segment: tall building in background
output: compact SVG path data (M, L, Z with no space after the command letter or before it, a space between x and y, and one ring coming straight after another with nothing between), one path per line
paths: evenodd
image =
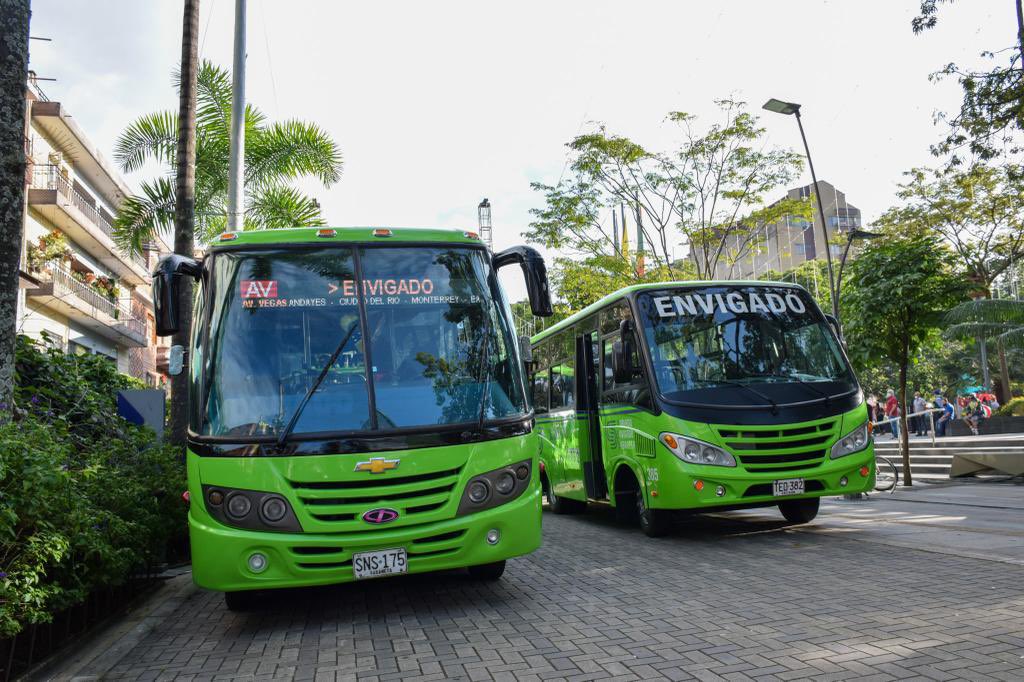
M125 255L114 244L112 225L118 205L131 193L121 176L88 139L62 102L49 101L30 75L26 111L27 202L22 253L22 285L18 314L20 332L66 351L102 355L116 364L119 371L136 377L155 387L164 381L157 367L158 340L156 336L149 277L156 258L170 249L159 239L141 256Z
M826 259L818 209L814 205L812 221L797 217L788 217L777 223L760 227L752 234L730 235L722 257L716 267L715 279L758 279L770 272L784 272L811 260ZM861 227L861 211L847 202L845 194L826 181L820 181L827 233L835 263L841 257L848 230ZM813 184L788 190L787 197L793 199L807 199L813 195Z

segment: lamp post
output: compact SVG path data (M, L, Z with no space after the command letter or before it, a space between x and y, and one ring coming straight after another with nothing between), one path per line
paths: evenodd
M841 284L845 263L849 252L853 242L858 239L863 239L868 240L881 237L882 235L878 233L854 228L847 235L847 242L840 260L836 281L836 288L834 296L835 308L838 308L838 300L841 293Z
M484 198L478 206L478 223L481 240L487 245L488 249L492 249L492 230L491 205L488 198Z
M839 321L839 313L836 283L833 272L832 256L828 236L826 221L821 198L821 194L800 116L800 105L775 99L771 99L763 105L763 109L776 113L787 115L795 115L805 150L815 190L819 214L821 219L828 272L833 316Z

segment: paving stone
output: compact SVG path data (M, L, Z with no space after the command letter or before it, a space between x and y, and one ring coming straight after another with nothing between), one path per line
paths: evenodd
M219 594L199 591L139 643L109 672L109 679L160 680L268 679L323 680L763 680L1024 679L1024 566L893 547L825 534L797 534L769 525L720 518L693 521L670 537L655 541L610 522L601 509L573 517L544 516L545 540L539 552L510 562L503 580L492 584L472 582L461 572L267 594L263 609L235 615L224 608Z

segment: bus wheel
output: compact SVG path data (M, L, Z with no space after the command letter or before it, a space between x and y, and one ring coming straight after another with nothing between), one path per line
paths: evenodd
M224 593L225 604L230 611L235 612L244 612L253 610L257 605L257 598L258 592L252 591L238 591L234 592L228 592Z
M468 568L469 575L476 580L487 581L495 581L501 578L505 570L506 564L505 560L498 561L486 564L470 566Z
M644 502L643 495L637 492L636 499L637 516L639 520L639 524L642 531L646 536L654 538L666 536L671 531L671 521L668 514L665 510L659 510L647 508Z
M798 524L810 522L816 517L819 509L820 502L820 498L809 498L805 499L793 500L779 503L779 508L784 517L791 523Z

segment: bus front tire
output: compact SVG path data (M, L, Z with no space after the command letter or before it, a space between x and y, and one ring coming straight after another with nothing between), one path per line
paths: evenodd
M813 520L818 514L820 502L820 498L804 498L806 499L792 500L778 503L779 508L785 519L791 523L798 524L807 523Z
M253 610L257 605L257 598L258 593L254 591L238 591L234 592L228 592L224 593L224 599L226 607L233 612L244 612Z
M644 505L643 496L637 494L638 506L637 515L642 532L648 537L655 538L662 537L668 534L671 529L671 519L668 511L648 508Z
M638 524L645 535L653 538L666 536L671 531L671 517L668 511L647 508L644 500L644 496L634 475L627 469L622 469L620 475L617 487L615 513L618 521L631 525Z
M468 566L469 575L474 579L482 581L495 581L501 578L505 570L506 564L505 560L480 565Z

